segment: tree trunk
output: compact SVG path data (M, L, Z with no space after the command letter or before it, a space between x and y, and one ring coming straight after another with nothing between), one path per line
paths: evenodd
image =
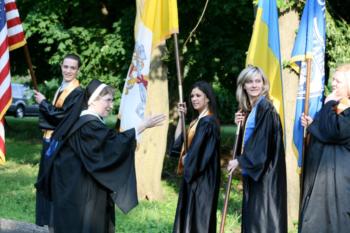
M147 90L147 95L146 116L152 114L164 113L167 117L162 126L146 130L141 136L141 140L136 151L136 171L138 191L138 195L139 199L158 200L162 198L161 176L166 148L169 112L168 103L168 91L167 68L161 60L166 52L166 45L161 45L154 49L152 53L152 58L148 85Z
M289 230L294 229L292 224L298 220L299 194L299 176L297 172L297 158L293 148L293 130L295 113L296 99L298 84L298 77L295 73L291 72L289 68L287 68L282 71L283 82L284 100L285 113L286 157L287 172L288 216ZM299 25L299 16L297 12L293 11L290 11L280 17L279 20L280 35L281 51L282 61L288 61L290 58L294 43L296 33L295 33Z

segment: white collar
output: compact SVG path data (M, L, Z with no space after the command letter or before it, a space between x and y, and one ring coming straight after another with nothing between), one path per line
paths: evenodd
M69 85L69 82L67 82L64 80L63 79L60 87L59 90L62 91Z
M92 115L98 118L101 122L105 124L105 122L103 118L95 112L91 110L87 109L85 110L83 110L80 115L81 116L88 115Z

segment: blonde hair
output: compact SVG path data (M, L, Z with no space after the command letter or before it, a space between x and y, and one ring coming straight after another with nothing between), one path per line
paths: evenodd
M269 93L269 82L262 69L256 66L248 65L246 68L241 71L237 79L236 99L237 99L239 106L239 107L242 111L246 112L250 111L252 107L250 104L249 98L247 93L244 88L245 83L249 80L258 75L262 77L263 82L263 86L261 94L261 96L265 96L268 100L270 100Z
M349 72L350 70L350 63L346 63L348 64L343 64L337 67L336 70L336 71L343 72Z
M348 99L350 96L350 63L346 63L348 64L343 64L338 66L335 71L335 73L342 73L340 74L344 77L347 84L348 94Z

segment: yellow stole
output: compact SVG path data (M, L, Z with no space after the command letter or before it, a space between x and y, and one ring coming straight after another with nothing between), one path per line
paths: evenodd
M187 131L187 142L186 153L190 146L194 137L198 123L201 118L212 114L208 111L210 110L205 110L202 114L198 116L198 118L192 121ZM178 163L177 174L180 175L183 173L183 169L184 165L182 162L182 160L185 155L185 145L183 144L181 152Z
M342 113L345 110L350 107L350 100L347 98L342 98L339 102L335 109L335 111L338 115Z
M76 88L80 85L78 80L76 79L72 81L71 81L63 91L59 94L60 90L59 88L56 92L53 100L52 103L56 108L62 108L65 100L70 93ZM54 131L52 130L43 130L43 138L48 139L50 139Z

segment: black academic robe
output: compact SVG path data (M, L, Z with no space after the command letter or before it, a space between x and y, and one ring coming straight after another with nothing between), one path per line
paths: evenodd
M185 160L183 179L180 189L174 225L173 232L176 233L216 233L216 214L220 180L220 158L219 154L220 142L220 136L219 127L214 116L205 116L199 120L194 137L187 153ZM181 147L182 142L178 139L173 149L178 152Z
M300 221L299 232L304 233L350 233L350 108L347 109L338 116L333 110L337 102L333 101L329 101L323 107L315 118L313 122L307 129L310 134L310 141L305 158L304 173L304 179L302 205L302 209Z
M49 129L54 130L59 124L66 115L71 109L73 107L77 100L83 93L83 91L81 87L77 87L66 97L61 108L56 107L46 99L45 99L40 103L39 108L39 127L42 129Z
M60 143L53 154L51 155L48 167L44 174L36 185L37 189L50 196L53 203L53 225L55 233L95 233L114 232L114 203L125 213L138 204L137 197L136 179L134 163L134 152L136 144L135 137L135 130L131 129L121 133L118 133L114 130L107 128L96 116L90 115L83 115L69 133L67 139Z
M84 93L80 87L77 87L67 96L63 104L62 108L58 108L54 106L46 99L41 102L39 106L39 127L45 130L47 129L54 130L72 108L74 104L77 100ZM51 212L50 208L51 204L42 194L37 192L36 197L36 224L40 226L46 225L50 225L51 220L50 219ZM46 165L45 157L45 153L49 146L49 142L47 139L43 139L41 156L39 166L38 178L42 175Z
M251 136L245 144L242 154L237 158L243 174L243 192L242 215L242 233L287 233L287 200L286 177L285 153L284 149L282 128L279 116L272 104L264 98L257 104L255 127Z

